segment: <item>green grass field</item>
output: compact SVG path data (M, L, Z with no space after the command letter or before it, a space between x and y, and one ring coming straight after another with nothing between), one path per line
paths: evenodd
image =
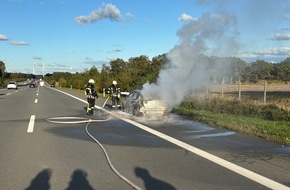
M192 110L179 106L174 109L174 112L187 116L195 120L215 126L229 129L247 134L254 135L260 137L286 145L290 145L290 121L270 121L262 119L249 117L240 116L225 114L215 114L211 112L207 111L202 111Z
M290 145L290 84L284 85L267 85L266 102L264 102L264 89L262 85L258 84L259 85L242 85L241 98L238 102L238 90L237 85L224 86L224 91L222 96L220 88L217 87L206 96L211 97L220 98L222 99L201 103L196 100L187 100L173 110L175 112L189 117L195 120L215 126L229 129L243 133L257 136L268 140L277 142L286 145ZM271 110L274 115L276 113L277 118L284 112L288 113L288 119L280 119L272 120L256 117L258 116L246 116L240 113L245 110L241 110L237 115L237 109L246 109L250 106L255 110L262 110L256 107L264 105L276 105L281 109ZM238 106L239 102L242 102L248 107L243 106ZM221 109L227 109L227 112L226 112ZM233 100L237 100L236 101L233 105Z

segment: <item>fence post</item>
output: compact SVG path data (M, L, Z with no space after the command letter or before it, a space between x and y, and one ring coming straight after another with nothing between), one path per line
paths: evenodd
M238 99L241 100L241 84L240 79L238 83L239 83L239 92Z
M223 98L224 92L224 79L223 77L221 86L222 90L221 88L221 94Z
M266 104L266 89L267 81L265 79L264 84L264 104Z

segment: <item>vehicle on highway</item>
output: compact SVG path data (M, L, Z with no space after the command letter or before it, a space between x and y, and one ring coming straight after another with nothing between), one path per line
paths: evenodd
M44 81L40 81L39 83L42 88L44 85Z
M18 89L18 85L17 82L12 81L7 84L7 89Z
M37 84L36 83L32 83L28 86L31 88L36 88L37 86Z
M163 101L159 100L149 99L145 99L140 90L135 90L129 94L126 98L122 104L122 107L123 111L134 116L163 116L168 115L168 110L166 105Z

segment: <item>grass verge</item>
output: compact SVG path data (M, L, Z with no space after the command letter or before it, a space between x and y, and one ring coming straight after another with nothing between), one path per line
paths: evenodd
M197 110L189 109L182 106L177 106L173 111L179 114L190 117L195 120L215 126L230 129L239 132L256 136L261 137L268 140L277 142L286 145L290 145L290 121L272 121L251 117L240 116L228 114L219 114L213 113L209 111Z

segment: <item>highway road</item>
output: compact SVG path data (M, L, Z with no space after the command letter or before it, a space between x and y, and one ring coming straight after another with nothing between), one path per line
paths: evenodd
M86 106L84 94L70 90L46 87L30 88L22 85L18 90L0 90L0 189L11 190L33 190L37 189L46 190L52 189L59 190L85 190L100 189L105 190L118 189L123 190L138 189L163 190L228 189L253 189L257 190L268 189L290 189L290 147L264 140L256 137L239 134L235 132L202 124L173 114L164 118L154 119L134 118L120 111L111 111L107 105L103 111L95 111L95 115L87 116L83 106ZM100 97L97 101L98 108L102 107L104 99Z

